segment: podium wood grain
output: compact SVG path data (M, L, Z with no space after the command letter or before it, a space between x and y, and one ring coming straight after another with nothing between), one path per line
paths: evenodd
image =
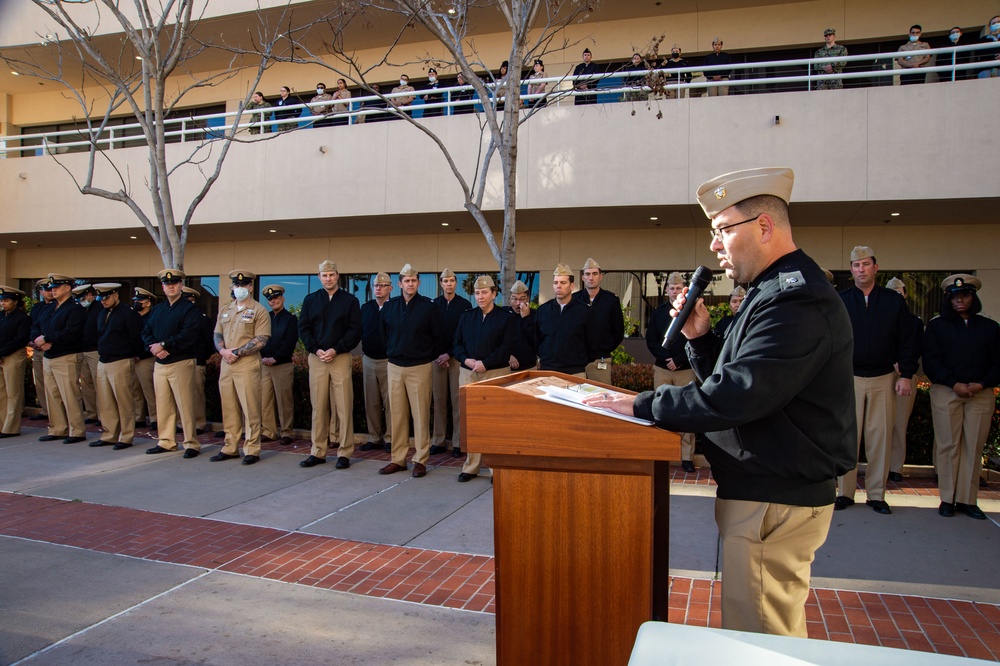
M668 578L668 460L679 459L679 435L652 427L642 426L545 401L509 388L513 384L536 377L556 377L579 383L577 378L550 372L528 371L461 387L462 445L481 454L493 471L498 663L502 665L545 664L626 664L639 626L650 618L667 618Z

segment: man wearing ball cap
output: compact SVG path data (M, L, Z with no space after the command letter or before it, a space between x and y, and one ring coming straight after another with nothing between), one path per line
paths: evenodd
M806 637L805 606L809 588L810 564L828 534L836 491L835 479L854 464L856 428L853 405L851 326L843 304L818 265L794 244L787 210L794 177L789 168L759 168L725 174L700 186L697 199L710 220L711 248L728 277L749 287L739 315L724 341L712 332L709 312L700 299L683 329L692 366L702 385L662 386L633 399L593 396L586 402L655 421L657 425L676 432L705 432L705 452L718 485L715 515L722 542L722 622L723 628ZM674 301L678 311L686 297Z
M995 404L993 388L1000 383L1000 325L978 313L983 309L977 293L982 287L982 281L967 273L947 276L942 283L944 294L939 316L929 322L925 331L924 369L932 384L930 393L935 439L936 464L940 497L939 515L951 518L957 511L979 520L987 519L977 503L983 453Z

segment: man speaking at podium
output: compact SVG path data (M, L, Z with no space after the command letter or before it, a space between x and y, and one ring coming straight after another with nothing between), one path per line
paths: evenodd
M853 467L856 441L852 359L853 343L851 324L841 300L816 263L794 245L787 211L794 175L788 168L762 168L729 173L702 184L697 199L711 221L711 247L729 278L748 286L746 297L724 340L712 333L708 310L700 299L682 329L692 366L701 382L679 387L666 385L629 399L592 396L587 403L654 421L660 427L679 432L705 432L707 458L718 486L715 514L722 541L722 628L806 637L805 604L808 593L811 562L828 534L836 492L836 477ZM673 304L678 313L686 297L681 295Z

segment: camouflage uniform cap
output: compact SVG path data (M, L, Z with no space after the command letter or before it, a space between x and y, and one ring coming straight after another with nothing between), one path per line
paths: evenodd
M836 30L833 28L828 28L824 30L823 35L823 36L836 35Z

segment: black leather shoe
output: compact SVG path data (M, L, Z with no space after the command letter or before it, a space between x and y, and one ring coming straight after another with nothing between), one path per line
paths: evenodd
M146 450L145 454L158 454L170 452L173 452L173 450L169 450L159 446L158 445Z
M938 512L940 516L945 517L953 517L955 514L955 508L954 504L946 502L941 502L939 506Z
M856 501L846 496L840 496L835 499L834 506L835 510L842 510L854 505Z
M874 510L877 513L884 515L888 515L892 513L890 507L885 501L881 500L866 500L866 504Z
M446 447L442 445L434 445L430 447L429 452L430 455L435 455L443 453L447 451Z
M960 511L972 518L979 520L985 520L987 517L976 504L971 504L955 503L955 510Z
M452 457L454 458L458 458L462 457L463 454L460 448L453 448L452 451Z
M306 468L310 468L317 465L326 463L326 459L310 455L304 460L300 461L299 466Z
M280 439L280 443L283 445L291 445L293 441L292 437L285 436Z
M896 472L889 472L888 475L887 480L898 483L903 481L903 474Z
M90 425L97 424L99 423L99 419L95 418L88 418L84 420L85 425Z
M687 473L695 473L696 469L692 461L684 460L681 465L684 472Z
M224 430L222 431L218 431L214 432L214 437L219 438L224 438L226 434Z
M337 458L335 466L338 469L346 469L350 467L350 462L349 457L341 456Z
M361 445L359 448L360 451L377 451L382 450L384 446L384 442L367 442Z
M36 414L29 417L29 420L34 421L46 420L48 419L48 415L38 413L40 414Z
M20 433L0 433L0 439L3 439L12 437L19 436Z
M64 438L64 436L50 435L44 435L38 438L38 442L46 442L60 440Z
M147 424L143 421L136 421L134 425L135 428L140 429L145 429Z
M131 443L124 443L120 442L115 444L114 443L113 450L121 450L132 447L134 445Z
M245 455L241 464L246 465L251 465L255 464L260 460L259 456L253 455Z
M156 422L152 422L149 426L148 430L153 431L157 431L158 429L158 425Z
M458 478L458 482L463 483L467 482L478 476L477 474L463 473L459 474Z
M99 439L88 443L89 447L99 447L110 446L114 445L114 442L110 442Z
M64 444L71 444L85 441L87 437L83 436L70 436L66 437L62 440Z
M274 442L275 440L274 438L267 436L262 435L261 437L261 441L267 443Z
M240 458L238 454L227 454L220 452L210 457L210 461L215 462L236 459Z
M391 448L392 446L390 442L386 442L384 445L384 452L387 453L391 453Z
M183 454L183 458L188 459L195 458L200 454L200 450L198 450L191 448L186 448Z

